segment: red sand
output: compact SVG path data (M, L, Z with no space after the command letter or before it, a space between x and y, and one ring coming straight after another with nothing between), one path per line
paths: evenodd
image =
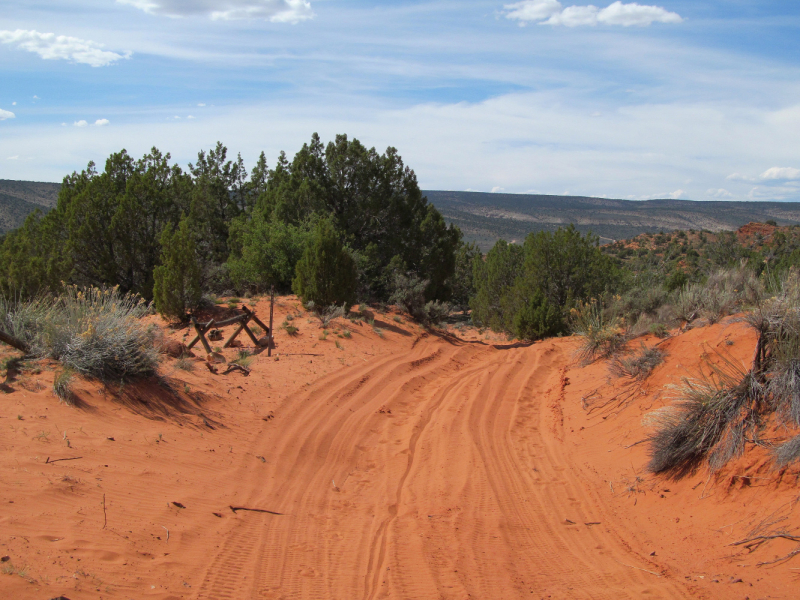
M0 554L9 558L0 574L0 598L43 599L64 595L72 600L106 598L307 599L440 598L797 598L800 559L758 567L793 550L798 545L778 538L751 551L734 545L766 519L792 531L797 524L797 468L776 474L761 455L753 452L712 478L705 472L675 483L646 473L648 413L670 403L668 385L697 372L703 353L713 358L716 350L747 364L753 353L754 335L733 321L687 331L660 344L670 354L640 389L609 375L604 361L583 368L573 363L574 338L553 339L528 346L487 340L470 329L440 337L390 315L374 315L380 335L369 325L338 320L325 341L317 324L298 317L299 335L293 339L278 329L276 357L254 356L251 374L212 375L200 361L191 373L176 368L174 359L165 358L162 369L174 391L155 384L128 386L119 395L83 381L77 390L83 406L72 409L52 395L53 368L18 375L0 404ZM295 298L283 298L276 312L277 325L298 306ZM263 300L257 308L262 319L269 311ZM272 512L232 511L231 506ZM346 326L352 338L337 336ZM167 334L183 340L182 330Z

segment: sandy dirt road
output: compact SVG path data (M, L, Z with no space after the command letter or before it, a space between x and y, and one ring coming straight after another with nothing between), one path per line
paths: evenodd
M282 514L238 511L216 550L207 555L207 568L195 597L212 600L234 598L374 600L380 598L682 598L692 595L679 579L658 576L646 558L614 531L613 520L618 518L586 484L563 439L560 399L564 366L570 362L568 344L551 341L528 346L503 347L424 337L407 350L331 374L288 399L276 419L257 436L249 453L265 457L267 464L254 478L251 463L243 462L226 481L239 505Z

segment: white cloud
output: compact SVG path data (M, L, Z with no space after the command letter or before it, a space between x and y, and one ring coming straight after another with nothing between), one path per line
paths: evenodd
M562 12L563 8L561 4L558 0L525 0L513 4L505 5L505 9L507 10L506 17L510 19L518 20L522 22L535 21L544 21Z
M207 16L213 20L261 19L282 23L296 23L313 18L314 14L308 0L116 0L121 4L127 4L151 14L173 17Z
M491 193L495 193L502 192L506 189L505 188L498 186L496 186L491 189Z
M7 119L11 119L15 118L15 114L12 112L1 109L0 110L0 121L6 120Z
M682 16L658 6L641 5L636 2L625 4L618 0L607 7L601 9L593 5L580 6L576 5L564 8L558 0L522 0L521 2L505 5L506 18L518 21L522 24L529 22L551 25L562 25L567 27L594 26L601 24L625 26L648 26L655 22L668 23L679 23L683 21Z
M93 67L107 66L121 59L126 59L132 56L130 52L122 54L103 50L103 45L92 41L50 33L43 33L33 30L24 30L18 29L14 31L0 30L0 43L15 45L17 48L38 54L44 60L69 60L73 62L87 64ZM33 99L39 99L35 95Z
M706 195L713 198L718 199L729 199L733 197L733 194L727 190L722 188L716 189L707 189Z
M772 167L761 174L760 178L763 180L796 180L800 179L800 169L788 167Z
M74 122L74 126L77 127L87 127L88 125L87 121L85 120L81 120Z
M110 121L107 119L99 119L93 124L96 126L101 127L109 125Z
M13 155L15 156L11 156L7 157L7 160L17 160L19 159L19 155Z
M16 106L17 102L15 100L13 103L12 101L12 106Z
M207 105L204 103L198 103L197 106L200 107L204 107Z
M34 95L32 98L34 99L32 100L38 100L41 99L37 96L39 95ZM2 42L5 43L7 42ZM0 33L2 33L1 31Z
M191 115L188 115L187 118L188 119L190 120L195 119L195 116Z

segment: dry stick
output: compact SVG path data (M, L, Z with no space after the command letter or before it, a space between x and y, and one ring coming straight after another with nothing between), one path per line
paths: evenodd
M166 542L170 541L169 540L170 535L169 528L168 530L165 526L161 526L167 531L167 537Z
M640 444L650 441L650 439L648 438L646 438L627 446L624 446L624 449L628 449Z
M106 509L105 494L103 494L103 504L104 520L104 524L103 529L105 529L107 525L107 514Z
M228 507L235 513L238 511L246 511L264 513L275 515L283 516L283 513L276 512L262 509L249 508L245 507L236 507L232 505Z
M800 542L800 537L787 534L782 534L778 534L761 536L756 536L729 544L729 546L737 546L747 544L756 541L764 541L781 538L786 539L792 541Z
M46 461L46 464L50 464L61 461L67 461L81 459L84 457L79 457L65 458L50 460L49 456Z

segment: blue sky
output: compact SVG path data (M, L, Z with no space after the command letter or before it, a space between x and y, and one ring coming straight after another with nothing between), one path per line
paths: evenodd
M140 157L154 145L184 165L220 140L252 166L262 149L273 166L281 149L292 155L317 131L325 141L342 132L380 150L395 145L425 189L439 189L571 194L627 198L677 197L698 200L800 200L800 2L736 0L703 2L678 0L651 3L538 0L509 1L229 0L10 0L0 10L0 178L53 181L123 148Z

